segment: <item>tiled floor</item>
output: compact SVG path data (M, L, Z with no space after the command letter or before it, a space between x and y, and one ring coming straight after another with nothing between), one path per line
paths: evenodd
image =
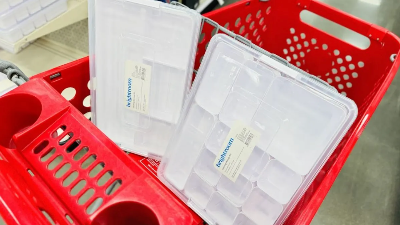
M400 77L397 76L385 96L358 142L314 219L311 225L377 225L400 225L400 83ZM71 26L54 34L48 36L46 40L39 40L17 55L12 55L0 50L0 58L14 62L29 75L33 75L59 65L84 56L87 52L87 41L81 38L87 38L87 23L84 21L74 26ZM400 36L400 0L323 0L322 1L370 22L383 26ZM64 44L57 44L48 40L55 40ZM338 35L342 35L338 30L331 30ZM74 42L70 37L75 37L79 43ZM226 0L227 3L235 1ZM76 50L69 47L80 48Z

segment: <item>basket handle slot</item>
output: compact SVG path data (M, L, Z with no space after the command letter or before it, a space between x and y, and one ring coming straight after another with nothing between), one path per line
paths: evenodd
M371 40L365 36L337 23L333 21L308 10L302 10L300 14L300 18L302 22L307 24L313 27L315 27L343 41L360 49L368 49L371 44Z

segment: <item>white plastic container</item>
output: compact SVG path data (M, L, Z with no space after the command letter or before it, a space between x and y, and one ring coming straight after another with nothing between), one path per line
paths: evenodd
M25 19L19 22L10 29L0 29L0 38L8 42L13 43L21 39L25 36L31 33L36 29L42 26L64 12L68 9L67 0L57 0L57 1L38 11L32 15ZM34 0L33 2L38 3ZM1 48L1 42L0 45Z
M183 103L190 88L201 19L200 14L192 10L150 0L89 0L89 20L92 111L93 115L92 120L101 130L124 150L153 158L160 159L163 155L172 133L180 115Z
M356 118L357 114L357 107L354 102L326 86L225 35L217 34L212 38L177 127L158 171L159 178L176 194L208 223L225 225L240 224L252 224L263 225L282 224L304 193Z
M2 13L7 12L7 11L12 9L14 7L28 0L0 0L0 13Z

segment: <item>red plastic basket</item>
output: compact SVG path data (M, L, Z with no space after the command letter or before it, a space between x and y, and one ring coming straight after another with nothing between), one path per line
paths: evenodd
M1 199L0 214L7 224L80 224L139 224L143 225L202 224L203 220L180 201L175 195L162 185L155 175L154 170L155 162L136 155L128 155L122 151L87 119L82 114L90 111L90 107L84 107L83 102L90 93L88 88L89 74L89 58L84 58L35 76L28 82L0 98L0 159L0 195ZM67 88L74 88L76 92L75 97L68 102L59 94Z
M91 94L88 88L89 74L89 65L88 58L84 58L35 76L32 80L0 99L0 119L2 127L14 127L10 130L0 129L0 169L0 196L2 200L0 212L8 224L48 224L42 212L46 211L57 224L70 224L69 219L76 224L98 224L102 222L117 224L132 213L133 218L147 218L140 224L199 224L203 222L159 182L155 176L158 162L130 154L130 159L80 114L89 113L90 108L84 106L83 101ZM304 56L293 62L313 74L321 75L324 80L332 79L332 83L340 92L344 92L358 104L359 116L345 137L287 220L286 224L309 224L330 188L360 135L394 77L400 61L391 57L399 52L400 41L396 36L384 29L368 23L316 1L308 0L271 0L267 1L245 0L205 15L222 25L229 23L229 30L242 35L249 33L248 38L268 51L285 58L303 52ZM370 38L371 44L367 50L359 49L301 21L299 14L306 9ZM47 147L56 146L61 137L52 138L53 131L66 124L66 130L63 135L72 131L74 135L70 142L56 148L56 153L45 163L41 162L40 155L46 153L46 147L41 153L35 154L35 148L48 139ZM89 146L89 152L96 154L96 161L89 168L83 169L73 158L74 153L69 153L65 150L78 137L81 141L80 146ZM62 180L75 170L79 172L79 176L69 187L85 178L87 185L75 196L71 196L68 188L63 187ZM91 178L88 172L100 162L104 162L105 166L98 178L110 170L114 172L111 180L101 187L97 185L97 179ZM196 62L197 69L205 51L206 45L211 38L214 27L205 24L203 29L204 37L198 47ZM289 37L297 45L294 36L305 38L310 43L313 38L317 40L316 45L303 46L299 49L292 45L294 51L287 55L283 49L291 49L286 41ZM76 96L70 101L74 108L58 94L70 86L76 90ZM352 61L348 62L344 60L343 65L347 68L347 73L335 68L331 62L340 57L344 59L348 55L352 57ZM91 215L85 212L87 208L97 197L104 198L101 207ZM92 187L96 193L85 204L79 205L79 196ZM122 179L122 184L116 192L109 196L105 192L106 187L118 179ZM63 155L64 161L50 171L46 167L57 155ZM68 162L71 166L70 170L60 178L55 178L56 171ZM357 73L357 77L348 73L350 64L357 64L363 61L364 67L356 67L350 72ZM322 44L327 44L328 50L322 50ZM10 109L4 110L4 105L9 103ZM334 75L330 71L337 69L338 73ZM91 154L87 154L80 162L88 158ZM335 55L334 49L339 51L339 55ZM26 104L13 104L21 101ZM34 117L39 117L35 123ZM236 24L238 17L241 21ZM157 218L158 222L150 219Z

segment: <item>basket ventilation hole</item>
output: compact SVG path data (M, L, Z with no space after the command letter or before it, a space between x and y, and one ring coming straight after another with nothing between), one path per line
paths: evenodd
M291 57L289 56L286 57L287 61L291 62L289 61L291 61Z
M264 25L262 29L264 32L267 30L267 25Z
M294 28L290 28L290 33L293 34L295 33L295 29Z
M229 24L230 26L230 23L228 21L224 26L225 28L229 30L230 28Z
M317 42L318 41L314 38L313 39L312 37L311 42L314 46Z
M258 34L258 29L255 29L253 33L253 36L257 36Z
M341 80L339 76L336 76L335 79L336 82L340 82Z
M290 51L292 52L296 51L295 50L293 46L290 46Z
M249 23L251 20L252 15L249 13L246 18L246 22Z
M349 79L349 75L345 74L343 76L344 80L348 80Z
M72 87L69 87L65 89L61 92L61 94L65 99L69 101L73 99L75 97L76 93L76 89Z
M322 47L323 50L327 50L328 49L328 45L327 44L323 44Z
M259 10L256 14L256 18L260 18L261 16L261 10Z
M41 161L44 162L51 158L54 154L55 154L56 150L57 149L53 148L41 156Z
M30 169L27 169L27 171L33 178L34 174Z
M239 27L241 23L241 19L239 18L237 18L235 22L235 26L238 27Z
M271 12L271 6L269 6L266 10L266 14L269 15Z
M202 56L201 58L200 56L199 63L201 64L204 56Z
M88 207L86 211L86 213L90 215L94 213L97 209L99 209L103 202L103 199L100 197L99 197L95 199Z
M69 145L66 150L67 153L71 153L72 152L80 145L81 141L81 140L78 139L76 140Z
M300 50L301 50L302 47L301 44L297 44L297 49Z
M212 31L211 36L214 36L217 32L217 28L214 28Z
M261 40L261 36L259 34L256 39L256 42L260 42Z
M342 66L341 65L340 70L341 72L345 72L346 71L346 67Z
M303 33L301 33L300 36L301 39L305 39L306 37L307 36Z
M297 54L293 54L293 59L295 60L299 59L298 58Z
M246 35L244 36L247 40L249 35L247 32Z
M103 170L105 166L104 162L101 162L95 166L89 173L89 177L93 178L94 177L95 177Z
M304 41L303 45L305 46L303 47L308 47L309 46L309 42L308 41Z
M300 53L300 57L304 57L305 55L305 53L301 51Z
M264 18L261 18L259 21L259 25L263 25L264 23Z
M71 164L69 163L67 163L61 167L56 173L55 176L56 178L60 178L66 174L71 167Z
M69 133L64 136L64 137L60 139L59 144L61 146L65 144L73 137L73 133L71 132L69 132Z
M286 41L289 46L292 42L290 41L292 40L288 38Z
M73 224L73 221L71 217L67 214L65 216L69 223L72 224Z
M352 75L353 78L357 78L358 77L358 73L357 72L353 72Z
M86 97L85 98L83 101L83 105L86 107L90 107L91 105L91 96L89 95Z
M42 213L51 225L55 225L55 223L51 216L44 210L41 210Z
M83 148L78 152L74 155L73 159L76 161L79 161L82 157L86 155L89 149L87 148L89 147L85 147Z
M287 49L283 49L283 52L285 55L288 54L288 50Z
M63 186L65 187L69 186L78 176L80 174L76 171L75 171L73 172L69 175L69 176L65 178L63 182Z
M345 58L347 62L350 62L352 59L353 58L349 55L348 54Z
M333 52L335 56L338 56L340 53L340 51L336 49L337 50L333 50L335 51Z
M205 33L202 33L200 36L198 43L203 43L205 40Z
M111 195L115 193L120 187L122 184L122 180L120 179L115 180L112 184L111 184L107 187L106 192L107 195Z
M239 34L243 35L241 34L243 34L245 30L245 26L244 25L242 26L241 27L239 31Z
M337 69L333 68L332 71L333 74L337 74L338 73Z
M343 59L342 58L338 58L337 60L338 64L342 64L343 63Z
M51 138L56 138L60 136L66 129L66 127L67 126L64 125L60 126L57 130L53 132L51 136L53 137Z
M338 87L341 91L344 87L342 84L339 84Z
M347 88L351 88L352 87L352 83L351 82L347 82L346 84Z
M358 63L359 68L363 68L364 66L364 62L361 61L359 62Z
M60 155L58 156L50 162L47 168L49 169L47 170L52 170L56 168L62 161L63 160L63 156Z
M293 36L293 38L294 42L298 42L298 40L299 40L297 36Z
M299 67L301 66L301 63L300 62L296 62L296 66Z
M347 93L345 92L341 92L342 95L347 96Z
M108 171L100 177L97 183L98 186L102 186L106 184L112 177L113 175L113 171Z
M355 65L353 64L349 64L349 68L350 70L354 70L355 69Z
M91 86L90 88L91 84L90 79L87 84L88 89L91 90Z
M87 169L96 159L98 157L94 154L90 155L81 165L81 168L83 169Z
M88 119L91 120L92 114L91 112L88 112L83 115Z
M259 44L260 47L263 47L263 43L262 40Z
M48 140L45 140L43 141L35 147L33 151L35 155L36 154L39 154L44 149L48 146L49 142Z
M91 189L86 190L84 194L82 195L81 196L78 200L78 204L81 205L85 204L94 194L95 192L93 188L89 188Z
M73 196L75 196L81 192L86 185L87 184L86 180L80 180L77 184L76 183L72 189L71 188L70 194Z
M333 82L331 78L328 78L327 81L330 85L332 82Z

